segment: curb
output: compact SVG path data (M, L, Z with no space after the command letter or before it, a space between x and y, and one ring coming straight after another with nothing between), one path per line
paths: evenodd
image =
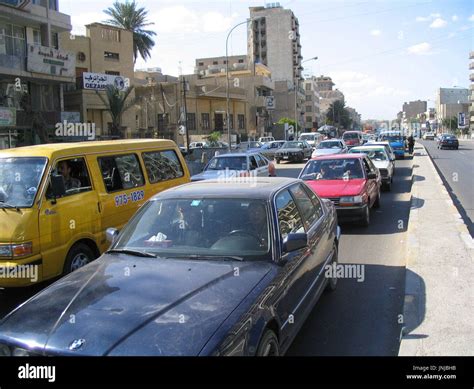
M412 172L412 184L411 201L406 240L407 244L405 257L406 261L405 291L403 311L403 321L400 339L399 356L415 356L422 355L423 345L423 340L410 338L411 331L418 327L420 322L422 309L421 305L425 298L422 286L418 277L409 271L412 264L416 263L417 258L421 248L418 240L417 233L420 223L418 212L421 201L418 197L418 188L416 184L416 176L417 178L415 163L416 159L414 157L414 164ZM458 223L458 233L467 250L471 252L471 256L474 261L474 241L471 236L442 179L427 149L422 144L416 144L414 156L428 156L431 168L435 174L436 180L441 186L442 194L447 196L450 200L447 200L449 207L447 211L451 213L453 217ZM402 342L403 339L410 339L410 342Z

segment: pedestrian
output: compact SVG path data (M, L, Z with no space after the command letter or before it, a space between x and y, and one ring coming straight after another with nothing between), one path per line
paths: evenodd
M408 136L408 141L409 153L412 154L413 154L414 150L414 143L415 143L414 139L413 134L410 134L409 138Z

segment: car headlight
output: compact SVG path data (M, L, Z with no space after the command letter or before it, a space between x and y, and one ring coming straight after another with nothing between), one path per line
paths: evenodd
M353 196L341 197L340 201L340 205L342 203L354 204L363 202L363 196L359 196Z
M5 356L10 356L12 355L11 350L9 346L4 344L0 344L0 357Z
M12 355L16 357L23 357L30 356L30 354L28 350L21 348L15 347L13 350L13 351Z
M26 243L18 244L14 244L0 245L0 257L4 257L15 258L27 256L32 254L33 250L32 249L32 242L24 242Z

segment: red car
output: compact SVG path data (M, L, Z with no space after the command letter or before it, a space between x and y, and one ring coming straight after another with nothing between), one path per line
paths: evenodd
M362 132L358 131L347 131L343 134L342 138L349 149L350 148L364 145L363 144L363 141Z
M380 173L370 159L364 154L342 154L317 157L309 161L300 174L299 178L305 181L320 197L332 200L335 204L339 220L358 220L363 226L368 226L370 222L370 209L380 207L381 186L382 182Z

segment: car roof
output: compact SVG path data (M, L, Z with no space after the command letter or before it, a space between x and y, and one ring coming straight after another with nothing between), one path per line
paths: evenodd
M319 143L332 142L340 142L344 143L344 140L338 138L336 139L329 139L323 140Z
M191 198L222 198L220 197L231 198L264 199L270 199L275 192L293 183L302 182L301 180L293 178L275 177L247 177L247 179L233 180L226 181L221 179L213 180L206 180L194 182L175 187L155 195L152 199ZM252 180L249 186L249 180Z
M222 154L215 156L211 157L214 158L232 157L245 157L249 155L255 154L259 154L260 153L252 152L240 152L238 153L230 153Z
M380 150L381 149L385 150L385 147L382 145L366 145L362 146L358 146L351 149L353 150L368 149Z
M364 154L359 154L356 153L352 154L338 154L319 156L311 159L314 160L323 160L342 159L357 159L364 158L367 156Z

